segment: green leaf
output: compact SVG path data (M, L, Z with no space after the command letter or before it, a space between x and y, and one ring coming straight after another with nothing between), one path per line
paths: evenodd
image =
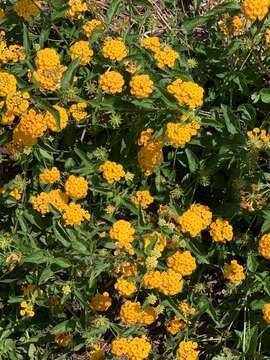
M71 266L71 262L67 259L61 258L57 258L53 259L52 263L56 264L62 268L67 268Z
M259 93L260 93L260 95L262 102L266 103L270 103L270 88L264 88L262 89L261 89Z
M54 276L54 272L49 268L51 267L48 267L44 269L41 274L39 280L38 284L41 285L45 283L51 278Z
M120 8L121 3L123 3L123 1L121 0L112 0L111 4L108 10L107 11L107 24L109 25L114 17L116 16Z
M67 233L61 224L58 223L60 222L54 222L53 225L53 230L57 240L65 247L70 247L69 237Z
M74 330L75 325L73 320L65 320L55 326L51 329L51 333L55 335L61 334L67 332L71 330Z
M198 164L199 160L197 157L190 149L186 148L185 151L188 161L189 168L191 173L195 173L198 168Z
M74 75L75 75L76 71L79 67L82 56L80 56L70 63L67 70L64 74L62 78L61 85L61 90L65 90L66 89L70 86Z
M257 346L258 334L258 326L256 325L247 331L247 335L246 339L247 349L245 352L246 354L250 356L250 358L253 358L253 354L254 356L256 351Z
M23 45L24 51L28 54L30 51L30 46L29 35L27 26L26 26L24 22L23 25Z
M223 113L224 118L226 127L229 133L233 135L238 134L239 130L239 121L227 105L221 105L221 109Z
M218 15L222 15L224 13L235 11L239 10L239 4L238 4L234 1L230 1L219 5L215 7L211 10L207 12L204 16L198 16L190 20L186 20L183 24L184 29L189 33L192 32L195 27L200 26L207 24L207 22Z

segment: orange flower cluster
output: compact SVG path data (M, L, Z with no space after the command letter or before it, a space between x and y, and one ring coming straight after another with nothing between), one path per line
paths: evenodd
M177 353L177 359L180 360L195 360L199 359L199 356L198 345L196 342L190 341L181 341L178 348Z
M24 20L29 21L30 21L36 16L40 13L41 5L41 1L39 0L17 0L14 6L13 5L13 10L15 11L17 15L23 18Z
M219 24L220 30L226 35L230 35L239 36L241 33L242 28L244 27L244 23L240 17L238 16L231 16L233 17L227 16L229 17L225 17L224 20L220 21Z
M202 106L203 102L204 89L197 84L191 81L184 81L180 79L177 79L167 86L167 88L168 92L174 96L177 100L180 106L186 107L190 109L191 110L193 110L198 107Z
M131 360L142 360L147 359L149 355L152 348L150 343L147 339L145 335L140 337L135 337L131 340L129 340L125 338L119 338L112 341L112 348L111 350L112 354L118 357L123 357L123 358L127 357Z
M210 228L210 234L214 242L222 242L231 241L233 238L233 229L232 227L227 220L223 220L218 218L217 220L211 223Z
M141 304L138 302L134 302L127 300L121 307L120 313L120 317L123 322L128 324L131 325L150 325L155 321L157 320L157 315L154 308L150 306L148 306L142 309Z
M225 279L226 279L233 283L238 282L239 282L245 279L244 269L243 266L239 265L237 261L238 260L231 260L230 264L226 263L224 265L224 275Z
M138 153L138 158L139 166L144 175L148 176L153 173L155 169L160 163L162 159L162 149L163 145L162 141L160 137L153 139L151 135L153 130L149 128L141 133L141 136L138 142L139 145L142 145Z
M51 169L47 169L42 172L39 176L40 181L45 184L51 184L56 182L60 180L60 172L57 167L52 167Z
M87 11L87 5L84 1L78 0L69 0L68 2L69 8L65 14L67 18L79 18L77 19L83 18L83 14Z
M88 184L87 180L83 177L82 176L78 176L70 175L66 181L64 186L66 192L69 197L76 200L85 198L87 196L88 188Z
M102 46L101 52L104 57L113 61L121 61L123 58L127 56L127 49L124 43L121 39L116 39L108 38L105 42L103 48Z
M6 64L9 62L17 62L25 60L26 57L25 52L22 46L14 44L8 46L5 40L1 40L0 43L0 62L4 64Z
M141 206L142 209L146 209L154 202L154 198L150 195L149 191L145 190L143 191L138 191L136 192L136 196L133 196L132 195L131 200L137 207L140 206Z
M197 135L198 131L201 127L200 122L198 118L195 118L190 121L186 123L183 123L183 118L184 117L180 116L181 123L175 123L171 122L167 123L166 128L166 136L168 141L170 145L172 145L176 147L180 147L184 145L190 141L193 136Z
M82 27L86 36L89 37L91 37L94 31L98 29L102 29L103 28L103 24L100 20L94 19L91 20L86 22Z
M93 55L94 54L92 49L89 46L89 45L88 41L81 40L76 42L70 47L71 57L72 61L76 60L78 57L82 57L80 63L81 65L85 65L89 64L90 60Z
M151 271L145 274L142 279L142 286L148 289L155 289L168 296L172 296L177 294L181 292L183 287L183 283L182 276L171 269L166 272L167 271Z
M51 91L53 92L59 90L63 73L66 71L67 67L60 64L60 58L55 49L51 48L45 48L37 52L35 63L36 67L36 71L32 74L40 90L45 91Z
M129 254L134 254L134 250L131 244L133 242L134 238L135 231L133 227L128 221L122 220L118 220L118 221L114 223L110 230L110 235L111 239L116 240L116 244L117 248L126 250Z
M195 237L199 235L201 231L206 229L211 223L212 219L212 214L209 208L206 206L199 204L192 204L191 207L180 216L179 216L177 220L180 225L180 230L185 233L187 232L193 237Z
M174 272L178 273L182 276L188 276L192 274L195 271L196 267L196 259L191 255L190 251L186 251L180 252L182 251L178 251L171 256L167 259L167 266L173 270Z
M99 80L99 86L102 90L104 93L111 94L121 93L123 89L124 83L124 79L122 75L118 72L114 71L106 71L104 74L100 75Z
M90 303L93 308L94 309L99 312L103 312L108 310L112 304L112 300L110 297L108 292L104 292L103 294L97 294L92 298Z
M105 163L100 166L100 171L102 171L103 175L102 173L103 176L109 184L120 181L122 179L121 178L125 177L125 172L123 169L122 165L115 163L117 162L110 161L106 161Z
M270 233L266 233L268 234L264 234L260 239L259 244L259 252L265 259L270 260Z
M124 278L125 277L120 277L119 279L118 277L116 284L115 282L114 288L119 292L121 296L129 297L133 297L131 296L136 293L137 289L137 287L134 282L131 281Z

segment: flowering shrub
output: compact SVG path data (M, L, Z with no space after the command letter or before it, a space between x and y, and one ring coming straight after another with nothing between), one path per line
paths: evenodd
M211 360L270 359L270 290L269 270L270 252L270 86L270 0L189 0L185 1L111 0L6 0L0 2L0 224L0 359L142 360L146 359Z

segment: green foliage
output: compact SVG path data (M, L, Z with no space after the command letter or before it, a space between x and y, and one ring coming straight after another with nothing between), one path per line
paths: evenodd
M269 326L263 318L262 309L270 300L269 260L257 249L261 236L270 231L270 142L268 136L270 120L269 67L270 63L269 14L253 22L248 21L241 12L239 1L226 1L212 6L213 1L153 1L141 0L83 1L88 7L84 13L66 16L70 5L64 0L41 1L41 9L30 21L17 14L13 6L21 1L4 1L5 15L0 23L2 33L0 43L0 92L9 87L2 79L2 71L16 76L18 92L29 93L29 107L43 116L51 114L56 126L55 132L48 126L31 146L9 148L24 115L15 113L14 120L6 124L8 96L1 96L0 166L0 359L91 359L96 345L101 345L105 359L114 359L111 349L111 342L118 337L131 338L145 334L152 346L149 359L176 359L179 343L185 339L199 343L200 360L270 359ZM168 259L177 252L189 251L196 260L196 269L184 277L183 291L171 296L144 286L143 278L156 260L155 268L161 272L168 270ZM226 242L213 241L210 222L194 236L179 226L179 217L187 212L192 204L206 205L214 218L226 220L233 229L233 239ZM56 189L67 192L66 181L72 175L83 177L89 189L83 197L69 195L68 205L49 200L44 214L33 205L33 198ZM56 49L61 63L52 75L58 84L54 90L43 89L37 78L37 53L44 48ZM121 305L128 300L141 302L142 310L152 305L159 316L150 326L124 324L120 315ZM204 89L203 104L193 108L177 101L167 87L177 78L185 82L195 83ZM145 130L152 128L151 145L161 142L160 159L149 173L144 172L137 155L143 147L138 141ZM172 66L158 67L154 52L142 46L140 41L150 35L159 37L162 50L167 44L179 55ZM122 250L110 231L118 220L127 220L135 230L132 246L134 253ZM115 283L121 276L119 268L124 261L137 266L137 273L125 277L138 288L130 299L115 289ZM104 57L102 50L107 37L123 39L128 53L118 62ZM152 92L145 97L133 96L129 89L133 75L147 74L153 83ZM114 70L122 75L125 84L119 92L107 94L100 84L100 75ZM231 283L224 275L224 264L236 260L243 266L244 280ZM70 46L83 39L95 53L89 62L83 66L84 53L72 60ZM100 167L109 160L121 165L124 175L112 183L107 181ZM103 312L96 310L90 300L105 292L109 293L113 304ZM43 171L57 166L61 174L58 181L45 183L39 176ZM7 60L7 48L14 44L23 46L24 58ZM197 125L188 134L182 129L172 141L168 129L169 122L185 127ZM168 332L168 324L175 316L187 325L174 336ZM137 191L147 190L154 200L146 206L133 200ZM82 27L90 19L99 19L102 23L88 38ZM186 302L196 312L187 319L179 307L179 302ZM233 16L240 16L244 25L237 34L230 21ZM67 207L74 203L80 206L71 217L74 224L67 224ZM72 106L84 103L85 116L78 120ZM34 316L22 314L24 301L33 306ZM166 250L158 251L160 236L166 238ZM62 107L68 119L64 127L63 117L54 105ZM192 226L199 227L199 219L191 214ZM30 126L30 115L26 124L38 131L38 119ZM77 179L72 191L80 191L82 187ZM59 336L67 336L67 343L62 345ZM222 30L222 20L227 27L227 35ZM53 58L48 57L44 66L49 66ZM194 87L188 99L197 94ZM151 235L149 244L145 247L145 239ZM81 221L73 220L83 212ZM50 75L45 71L45 78L49 83ZM149 158L154 161L157 150ZM61 77L61 65L66 67Z

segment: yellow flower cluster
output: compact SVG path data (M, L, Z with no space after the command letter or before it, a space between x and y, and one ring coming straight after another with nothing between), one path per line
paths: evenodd
M140 40L140 46L155 53L156 52L160 49L161 44L160 41L158 37L152 36L154 37L147 37L143 39Z
M121 178L125 177L125 172L123 169L122 165L112 161L107 161L101 165L100 168L99 168L102 173L104 179L110 184L117 182L121 180Z
M34 78L37 83L40 90L47 91L55 91L59 90L63 73L66 71L67 67L60 64L60 58L55 49L51 48L45 48L37 52L35 63L36 67L36 71L33 74Z
M140 137L138 141L138 145L143 146L147 145L147 143L149 143L152 139L152 135L154 131L152 128L147 128L147 129L141 132Z
M21 115L20 120L18 124L15 128L13 134L13 141L14 145L20 147L31 146L37 143L38 139L43 136L47 129L47 125L44 116L36 111L35 109L31 109Z
M98 343L94 345L89 353L90 359L93 360L103 360L105 357L105 353L101 346L102 345Z
M23 17L24 20L29 21L30 21L36 16L40 13L41 5L41 1L39 0L17 0L15 5L13 6L13 10L15 11L18 16Z
M187 318L191 315L194 315L196 311L196 309L192 307L191 307L184 301L180 303L179 306L180 311L182 312L185 318Z
M131 87L130 91L132 95L138 98L145 98L150 96L153 91L153 82L150 78L149 75L144 74L142 75L137 75L133 76L130 82L130 87Z
M66 13L66 17L75 18L82 18L83 16L82 14L87 11L87 4L83 2L80 0L69 0L68 2L69 8Z
M160 49L155 52L154 59L156 60L157 64L158 67L162 69L165 67L163 66L168 66L169 68L173 68L176 60L179 58L179 54L170 47L169 46L165 46L162 50Z
M128 221L124 220L117 220L112 226L109 233L111 239L115 240L117 248L126 250L129 254L134 254L134 251L131 244L133 242L134 238L135 231L133 227Z
M238 264L237 260L231 260L230 264L226 263L224 265L224 275L225 279L226 279L233 283L241 281L245 279L244 269L243 266L242 266Z
M180 216L179 216L177 220L180 225L180 229L183 233L187 232L193 237L195 237L199 235L201 231L205 229L211 224L212 218L212 214L209 208L206 206L199 204L192 204L191 207Z
M65 128L67 126L68 122L68 115L66 110L62 107L58 105L54 105L53 108L58 112L59 116L59 124L57 124L57 121L53 114L49 111L46 112L45 117L45 121L47 125L48 129L49 129L54 132L59 132Z
M225 17L224 20L220 21L219 24L220 30L226 35L230 35L239 36L244 25L244 24L240 17L238 16L233 16L231 17Z
M190 323L189 319L188 321L189 316L194 314L195 313L195 309L190 307L186 302L182 302L179 304L179 308L182 313L184 317L184 319L179 319L181 318L175 315L173 319L167 322L166 323L166 327L167 331L172 335L175 335L179 332L186 329Z
M155 169L160 163L162 159L162 149L163 145L162 141L160 137L153 139L151 135L153 131L152 129L148 129L143 131L138 142L139 145L142 145L138 153L138 160L139 166L144 175L148 176L152 174Z
M154 250L155 251L162 253L166 247L167 243L166 237L161 234L160 233L155 231L155 232L152 233L148 235L144 238L144 249L146 252L149 246L150 246L152 242L155 243Z
M86 197L87 196L88 188L88 184L87 180L83 177L82 176L78 176L70 175L66 181L64 186L67 194L70 198L75 199L81 199Z
M137 207L140 206L141 206L142 209L146 209L154 202L154 198L150 195L149 191L145 190L143 191L138 191L136 192L136 196L133 196L132 195L131 200Z
M177 251L171 256L167 259L167 266L173 270L174 272L178 273L182 276L188 276L192 274L195 271L196 267L196 259L191 255L190 251L186 251L180 252L182 251Z
M181 292L183 287L183 282L182 278L180 274L173 271L173 270L169 269L166 273L166 271L152 271L145 274L142 279L142 286L148 289L155 289L167 296L172 296L177 294Z
M249 140L253 141L257 142L256 141L260 140L265 144L269 142L269 136L266 130L257 128L255 128L251 131L249 131L248 130L247 135L249 139Z
M112 304L112 300L108 292L103 292L103 294L96 294L91 300L91 302L90 302L93 309L99 312L103 312L108 310Z
M13 271L16 266L20 261L21 260L21 256L20 254L12 253L11 254L7 256L5 262L7 266L8 264L9 271Z
M71 203L66 206L65 207L63 215L63 219L65 222L65 226L68 226L81 225L82 222L86 220L90 220L90 213L82 208L80 204L72 203Z
M87 112L85 111L87 107L87 103L85 102L80 102L76 104L72 104L69 109L69 111L73 119L77 122L79 122L85 120L87 116Z
M198 345L196 342L190 341L181 341L178 348L177 353L177 359L180 360L195 360L199 359L199 356Z
M151 345L147 339L147 337L143 335L143 336L139 337L135 337L131 340L129 340L125 338L119 338L112 341L112 348L111 350L112 354L118 357L122 357L124 358L128 357L129 360L142 360L147 359L149 355L152 348Z
M263 317L264 319L267 323L268 324L270 325L270 303L268 303L264 305L262 310L263 314Z
M27 110L29 106L29 100L30 96L28 92L23 92L17 91L17 92L10 94L7 95L5 104L6 104L7 113L19 116L20 115L27 111Z
M39 179L42 183L47 184L51 184L59 181L60 179L60 172L57 167L52 167L52 168L44 170L39 176Z
M121 278L118 278L116 284L115 282L114 288L119 292L121 296L130 297L137 291L137 288L133 281L128 280L123 277L119 277Z
M20 304L20 315L22 316L26 316L33 317L35 315L33 303L31 301L27 302L28 301L22 301Z
M16 92L17 82L15 76L6 72L0 71L0 96L3 97L10 95L10 96Z
M180 79L177 79L167 86L167 88L168 92L174 96L177 100L180 106L188 107L188 108L192 110L198 107L202 106L203 102L204 89L197 84L191 81L184 81Z
M175 335L181 331L186 329L188 325L187 324L184 320L182 320L177 316L176 316L171 320L170 320L165 323L166 329L171 335Z
M93 33L96 29L101 29L103 28L103 24L100 20L94 19L91 20L86 22L82 27L82 30L83 28L85 34L87 37L91 37Z
M117 273L121 273L122 275L122 277L136 276L137 274L137 265L136 263L132 263L127 261L123 261L116 265L115 272Z
M105 73L100 75L99 80L99 86L102 90L104 92L108 94L112 94L121 93L123 89L124 83L124 79L122 75L118 72L114 71L106 71Z
M16 62L25 60L26 56L23 47L19 45L12 45L8 46L5 40L1 40L0 43L0 61L5 64L9 62Z
M102 54L104 57L113 61L120 61L125 57L127 56L127 49L124 43L121 39L115 39L109 38L105 41L104 45L101 50Z
M49 213L49 204L50 204L55 207L58 211L62 213L65 211L68 201L68 196L59 189L55 189L47 193L43 192L36 196L32 196L32 204L34 209L42 214L46 214Z
M54 340L55 342L58 346L63 348L68 346L70 343L72 339L72 335L65 333L61 333L63 334L59 334L55 336Z
M269 8L269 4L270 6L269 0L244 0L241 6L241 11L248 20L252 22L256 20L257 19L261 20L267 15Z
M88 41L81 40L76 42L70 47L71 57L72 61L73 61L79 57L82 56L80 63L81 65L85 65L89 64L90 60L93 55L94 54L92 49L90 49Z
M8 194L15 199L17 201L19 201L21 198L22 197L22 193L20 189L16 188L15 188Z
M197 135L198 131L200 128L200 121L199 123L198 118L194 118L194 119L187 123L175 123L171 122L167 123L166 128L166 136L168 141L170 145L172 145L176 147L180 147L184 145L190 141L193 136ZM180 119L181 121L181 116Z
M176 60L179 58L179 54L175 51L169 46L165 45L161 47L161 45L160 41L158 37L152 36L154 37L147 37L141 40L139 45L146 49L152 51L154 54L154 58L156 61L158 67L162 69L165 67L163 66L168 66L169 68L173 68Z
M264 257L265 259L270 260L270 233L266 233L268 234L264 234L260 239L259 244L259 251L260 255Z
M155 321L157 320L157 315L154 308L150 306L148 306L144 308L142 308L140 303L138 302L134 302L127 300L121 307L120 313L120 317L123 322L128 324L131 325L150 325Z
M223 220L219 218L217 220L211 223L210 228L210 234L211 236L213 241L218 242L222 242L231 241L233 238L233 229L232 227L227 220Z

